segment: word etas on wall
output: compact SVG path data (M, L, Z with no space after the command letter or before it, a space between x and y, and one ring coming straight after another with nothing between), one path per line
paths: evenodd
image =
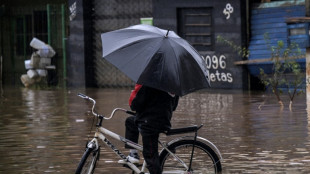
M202 57L206 64L210 72L210 81L213 82L225 82L232 83L233 81L233 75L229 72L228 72L226 68L227 68L226 58L224 55L220 55L219 57L215 55L211 56L209 55L205 55L207 56L202 56Z

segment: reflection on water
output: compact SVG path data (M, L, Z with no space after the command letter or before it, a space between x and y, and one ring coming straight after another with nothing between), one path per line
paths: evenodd
M223 156L223 173L310 173L310 118L307 114L305 96L296 97L292 112L286 107L281 110L278 106L273 96L239 91L203 91L191 94L181 98L177 110L174 115L172 123L174 127L205 124L199 133L200 136L207 138L217 145ZM0 98L0 173L24 174L37 173L73 173L81 156L93 121L88 112L90 105L85 101L76 96L79 91L97 99L97 111L107 116L115 107L128 108L127 103L130 89L92 89L70 90L37 90L20 88L12 89L5 88L4 93L4 98ZM118 158L106 148L102 148L101 160L98 167L101 173L131 173L117 164ZM103 123L107 128L124 136L124 121L127 115L119 114L113 119ZM112 140L121 151L126 152L123 145Z

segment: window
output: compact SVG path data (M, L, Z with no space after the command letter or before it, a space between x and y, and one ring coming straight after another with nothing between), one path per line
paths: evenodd
M32 33L32 16L30 15L24 15L26 16L16 18L16 54L19 55L27 55L31 54L31 49L30 47L26 47L28 41L28 46L30 41L29 37L31 37Z
M214 40L213 37L212 13L212 8L181 8L177 10L178 16L178 34L183 38L187 40L194 48L200 52L209 51L213 51Z
M33 51L31 47L29 45L33 37L36 37L41 40L45 42L47 42L47 15L46 11L35 11L34 10L33 15L26 15L20 16L16 18L16 25L15 29L16 37L16 55L21 56L31 55Z
M35 37L36 37L42 41L44 41L46 43L48 42L48 38L47 23L47 12L45 11L34 11L34 29L34 33Z

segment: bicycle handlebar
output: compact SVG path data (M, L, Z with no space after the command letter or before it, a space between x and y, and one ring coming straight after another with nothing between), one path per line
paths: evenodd
M96 101L92 98L88 96L81 93L79 93L78 96L84 99L91 101L93 103L92 110L92 114L97 117L102 116L103 118L104 119L109 120L107 119L111 119L114 115L116 111L122 111L126 113L131 115L135 115L136 113L131 111L125 110L127 109L119 108L115 108L112 112L110 116L110 117L107 118L102 115L100 115L94 111L96 110L95 109Z
M81 93L78 93L78 96L85 99L88 98L89 98L89 97Z

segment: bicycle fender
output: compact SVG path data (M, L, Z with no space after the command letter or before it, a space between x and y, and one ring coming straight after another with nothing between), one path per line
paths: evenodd
M218 156L220 161L223 159L221 154L219 150L212 142L205 138L197 136L197 141L200 141L204 143L210 147ZM194 140L194 137L192 136L184 136L182 137L181 137L174 139L167 143L167 147L168 146L178 141L185 140ZM162 149L162 151L164 150L166 149Z

